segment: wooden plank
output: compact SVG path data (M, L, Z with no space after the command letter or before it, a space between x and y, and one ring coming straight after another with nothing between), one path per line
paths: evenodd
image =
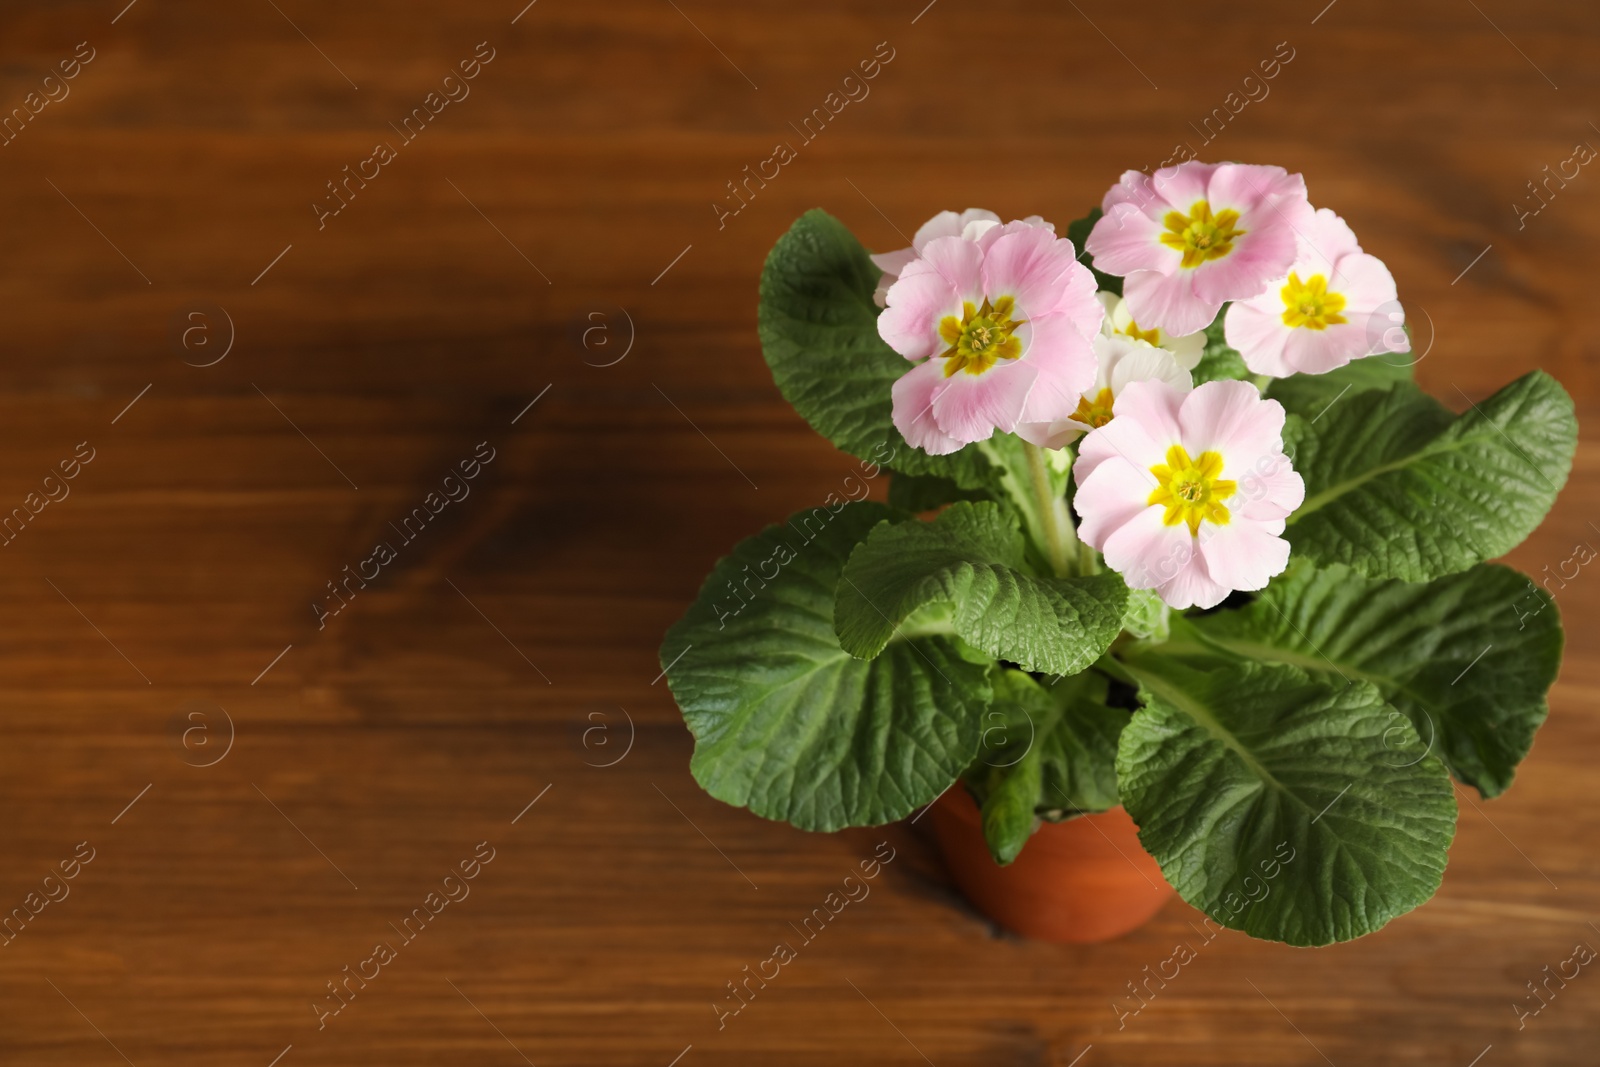
M1560 376L1589 420L1600 403L1592 297L1600 180L1584 170L1521 227L1513 204L1595 130L1597 11L1573 4L1191 4L733 3L728 0L427 4L101 0L0 11L0 116L87 40L95 58L0 153L4 232L0 508L20 502L83 441L96 458L0 555L0 909L13 908L84 841L95 857L0 953L0 1061L33 1064L751 1064L881 1063L1147 1065L1426 1062L1464 1066L1586 1062L1600 997L1578 979L1520 1033L1511 1005L1600 915L1594 756L1600 750L1599 587L1587 573L1560 593L1570 646L1548 726L1509 796L1464 812L1443 890L1431 905L1358 943L1310 953L1223 934L1136 1016L1117 1021L1128 983L1195 934L1196 913L1175 900L1146 929L1110 945L1060 949L999 936L956 899L928 842L907 827L811 836L710 801L686 774L690 742L659 675L656 646L714 561L739 538L825 495L853 468L780 401L754 341L754 287L766 249L800 210L825 205L876 247L895 246L934 210L976 204L1068 222L1125 168L1159 162L1184 140L1206 155L1290 165L1391 265L1425 344L1420 380L1456 409L1534 365ZM720 1030L715 1003L882 840L898 850L875 889ZM312 605L483 441L496 455L453 503L322 627ZM1511 561L1535 573L1600 534L1600 453L1586 442L1555 513ZM809 140L793 128L885 41L893 52L866 94ZM392 129L482 42L495 56L411 143ZM495 859L410 942L393 930L482 841ZM318 1029L328 986L385 939L397 957ZM322 226L312 205L381 141L397 153ZM780 141L798 157L721 222L714 204ZM1292 51L1265 94L1216 127L1215 112L1263 61Z

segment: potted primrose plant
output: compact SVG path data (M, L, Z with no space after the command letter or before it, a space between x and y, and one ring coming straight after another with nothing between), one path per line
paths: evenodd
M761 276L759 327L764 354L782 394L819 433L862 462L841 493L745 540L718 564L660 652L672 691L696 740L690 770L707 793L765 817L820 831L919 817L927 808L957 884L991 917L1025 934L1060 941L1112 938L1146 921L1172 889L1225 927L1300 946L1359 938L1426 901L1439 887L1458 813L1451 778L1489 798L1506 790L1545 715L1564 640L1553 598L1520 573L1492 562L1535 530L1567 478L1577 434L1572 402L1557 381L1535 370L1456 415L1411 382L1412 348L1392 276L1333 211L1311 207L1302 178L1275 167L1190 162L1149 175L1132 171L1062 237L1038 217L1004 223L988 212L941 213L904 250L871 256L836 219L812 210L778 241ZM887 504L864 499L888 471Z

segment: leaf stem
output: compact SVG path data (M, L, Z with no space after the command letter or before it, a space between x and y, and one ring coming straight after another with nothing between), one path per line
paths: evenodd
M1078 543L1070 517L1066 513L1063 501L1052 491L1046 458L1042 449L1024 440L1023 444L1051 565L1056 577L1066 577L1073 573L1072 563Z

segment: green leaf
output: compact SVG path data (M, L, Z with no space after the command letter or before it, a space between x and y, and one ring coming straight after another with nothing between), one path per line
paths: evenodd
M871 261L867 252L843 224L823 211L814 209L801 216L771 250L761 277L758 328L763 353L781 394L815 430L845 452L908 474L938 475L969 489L982 489L992 482L990 461L973 445L947 456L932 456L907 444L893 425L891 387L912 365L881 340L875 324L880 310L871 299L882 272Z
M1211 381L1228 380L1244 380L1252 377L1240 354L1226 343L1224 331L1224 319L1228 308L1225 304L1223 309L1205 330L1206 342L1200 362L1190 373L1195 386Z
M1131 589L1121 628L1138 638L1164 641L1169 637L1171 610L1153 589Z
M995 862L1003 866L1013 862L1039 824L1035 809L1042 785L1041 765L1038 758L1025 755L1020 762L998 775L981 802L982 831Z
M991 494L983 490L962 488L949 479L930 475L912 475L896 472L891 475L888 494L888 503L892 507L912 513L931 511L957 501L984 501L992 499Z
M981 756L963 778L982 809L985 835L995 860L1002 865L1012 862L1041 820L1054 821L1107 810L1119 804L1115 767L1118 734L1130 719L1126 711L1105 706L1106 678L1088 671L1046 687L1020 671L1004 670L995 677L995 699L986 713Z
M1348 394L1314 422L1291 416L1285 430L1286 446L1306 484L1306 502L1289 518L1286 536L1297 554L1319 564L1343 563L1370 577L1421 581L1457 572L1514 548L1540 523L1567 477L1577 435L1571 399L1552 377L1535 370L1454 419L1442 406L1409 384L1401 383L1388 392L1372 391Z
M1123 278L1103 272L1093 266L1093 257L1085 250L1086 242L1094 226L1103 215L1102 208L1094 207L1086 217L1076 220L1067 226L1065 236L1071 241L1078 252L1077 260L1090 269L1096 280L1097 289L1111 292L1120 296L1123 291Z
M1122 802L1140 828L1140 839L1179 894L1222 924L1255 936L1305 946L1348 940L1371 932L1429 899L1440 884L1454 830L1456 803L1444 765L1428 754L1406 720L1395 715L1371 683L1330 686L1289 665L1246 664L1201 674L1149 655L1134 664L1146 702L1120 737L1117 767Z
M1013 434L997 434L989 439L973 446L989 463L986 486L997 502L1017 516L1028 538L1029 558L1043 572L1049 572L1048 553L1049 535L1037 495L1034 491L1028 456L1029 445ZM1057 525L1070 523L1071 455L1068 450L1042 450L1050 498L1055 504Z
M1350 679L1375 683L1392 705L1409 718L1426 746L1444 761L1455 776L1490 798L1506 790L1548 711L1546 695L1560 667L1564 633L1551 596L1513 569L1486 564L1423 584L1365 579L1343 567L1317 569L1300 563L1272 582L1256 602L1241 610L1215 613L1186 622L1206 645L1244 658L1291 663L1333 682Z
M1296 414L1315 420L1336 402L1365 391L1387 391L1402 382L1411 382L1413 375L1410 354L1381 354L1357 359L1346 365L1323 374L1295 374L1285 378L1271 380L1264 392L1265 397L1279 401L1289 413Z
M811 831L895 821L930 803L956 780L977 753L983 711L992 694L986 676L992 665L963 660L951 639L904 630L874 661L857 660L841 649L833 631L834 593L849 552L875 525L903 518L880 504L863 502L802 512L742 542L711 572L694 604L667 633L660 654L670 686L696 742L690 770L706 792L719 799Z
M867 659L879 654L909 619L928 625L938 621L977 649L1032 670L1060 674L1081 672L1101 656L1120 631L1127 593L1121 578L1113 573L1071 578L1038 578L1026 567L1023 537L1002 509L992 503L953 503L933 521L879 526L853 552L840 580L835 617L840 646L854 655Z
M1062 710L1053 730L1041 730L1038 743L1042 773L1041 793L1036 809L1049 822L1109 810L1120 803L1115 764L1119 735L1131 720L1128 710L1106 706L1108 682L1102 675L1086 672L1072 678L1060 680L1046 692L1054 705Z
M871 297L881 273L857 240L837 219L817 209L802 215L770 252L761 278L758 328L764 354L781 393L818 432L847 452L866 459L885 442L892 446L889 387L910 366L881 340L875 327L878 310Z

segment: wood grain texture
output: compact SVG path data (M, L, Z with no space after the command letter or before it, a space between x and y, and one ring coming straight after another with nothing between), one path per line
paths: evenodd
M0 10L0 115L86 40L96 56L1 152L0 514L21 503L84 440L96 457L0 554L0 911L19 906L85 840L95 859L0 952L0 1062L33 1065L506 1064L885 1064L994 1065L1576 1064L1592 1056L1600 978L1577 978L1520 1032L1511 1005L1579 940L1600 945L1595 757L1600 751L1600 578L1588 569L1558 593L1570 643L1548 726L1507 797L1464 810L1442 893L1428 906L1357 943L1308 952L1223 934L1121 1029L1113 1003L1185 938L1198 914L1175 900L1145 930L1114 944L1062 949L999 937L957 901L928 843L907 827L812 836L712 802L688 778L689 739L658 675L657 644L713 562L738 539L824 496L854 468L782 403L757 352L754 293L765 250L800 211L821 204L882 249L943 207L1076 218L1124 168L1160 163L1184 140L1202 154L1298 168L1392 269L1428 352L1419 379L1455 409L1537 365L1563 380L1587 425L1600 406L1593 250L1600 242L1600 174L1586 169L1520 229L1513 205L1581 140L1600 145L1596 8L1547 0L1178 3L682 0L401 2L30 0ZM875 885L720 1031L712 1005L883 839L898 851ZM320 630L310 605L485 440L496 453L469 489ZM496 858L321 1031L313 1004L484 840ZM311 206L482 42L495 59L323 229ZM1534 573L1600 538L1600 452L1586 440L1556 511L1510 561ZM870 88L806 145L791 129L883 41L895 51ZM173 321L201 303L226 310L237 340L220 364L173 344ZM1208 146L1195 129L1282 41L1295 56ZM721 228L711 204L781 141L798 156ZM234 747L209 768L179 740L195 708L226 709Z

